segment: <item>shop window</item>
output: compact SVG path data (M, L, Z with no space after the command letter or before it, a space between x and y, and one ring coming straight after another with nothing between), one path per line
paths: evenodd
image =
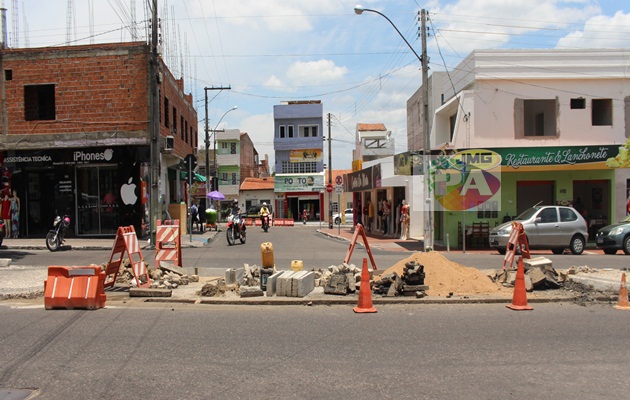
M554 137L557 135L556 128L556 115L557 103L555 99L549 100L544 100L539 99L535 100L522 100L523 112L523 122L522 131L524 137Z
M28 85L24 87L24 96L25 118L26 121L40 120L55 120L56 116L55 109L55 85L51 84L47 84L43 85Z
M570 101L570 108L573 109L585 109L586 105L586 102L584 98L572 98Z
M592 126L612 126L612 99L592 99Z

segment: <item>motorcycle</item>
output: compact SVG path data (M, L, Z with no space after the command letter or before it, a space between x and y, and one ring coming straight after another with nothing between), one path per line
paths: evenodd
M240 241L243 245L246 241L246 227L243 219L240 214L236 215L229 215L227 224L226 235L228 243L231 246L235 244L236 239L240 239Z
M269 226L269 214L267 213L263 213L262 216L262 229L266 232L268 232Z
M306 211L304 211L302 215L302 220L304 225L306 225L308 217L308 215Z
M58 215L54 218L53 229L49 231L46 237L46 245L49 250L53 252L59 249L64 242L65 233L70 224L70 219L69 215L65 215L62 217Z

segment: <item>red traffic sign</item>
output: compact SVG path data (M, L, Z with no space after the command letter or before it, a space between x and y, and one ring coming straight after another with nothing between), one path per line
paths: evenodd
M332 193L333 189L333 186L330 184L329 183L326 187L326 191L329 193Z
M337 185L341 185L343 182L342 177L343 176L340 175L336 176L335 181L335 182Z

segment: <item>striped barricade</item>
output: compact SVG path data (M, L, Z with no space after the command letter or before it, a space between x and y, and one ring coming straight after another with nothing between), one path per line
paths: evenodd
M163 221L157 220L156 243L155 268L158 268L160 261L173 261L176 266L182 267L181 242L180 229L179 220L167 220Z

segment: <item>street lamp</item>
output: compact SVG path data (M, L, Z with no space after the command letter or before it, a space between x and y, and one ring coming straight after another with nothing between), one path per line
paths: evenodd
M430 133L428 130L428 122L429 118L428 113L428 59L426 51L426 13L423 8L421 12L422 32L422 56L419 56L410 44L390 19L382 13L376 10L365 8L358 4L354 9L356 15L360 15L364 12L370 12L375 13L385 18L392 26L418 59L421 63L422 69L423 103L423 111L424 117L422 121L422 125L424 132L424 147L423 152L424 158L423 162L424 168L424 183L425 207L424 236L424 250L426 251L433 248L433 240L432 236L433 226L433 215L431 205L431 201L429 193L430 155Z
M214 130L213 131L214 138L213 145L213 155L214 153L213 162L213 174L218 177L217 170L217 164L216 143L216 132L218 128L219 125L223 119L228 113L237 109L239 108L237 106L233 106L233 107L224 113L221 117L216 125Z

